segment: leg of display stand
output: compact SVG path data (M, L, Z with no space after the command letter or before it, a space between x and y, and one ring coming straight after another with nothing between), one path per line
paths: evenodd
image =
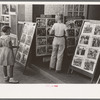
M91 80L91 83L93 83L94 75L93 76Z
M26 71L26 65L25 68L23 72L24 75Z
M98 84L100 79L100 74L97 80L96 84Z

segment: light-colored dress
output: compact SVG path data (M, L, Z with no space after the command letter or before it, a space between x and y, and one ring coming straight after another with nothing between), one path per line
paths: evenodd
M0 65L4 66L13 65L14 65L14 54L12 49L9 47L11 47L10 43L11 45L11 37L8 35L2 35L0 38Z

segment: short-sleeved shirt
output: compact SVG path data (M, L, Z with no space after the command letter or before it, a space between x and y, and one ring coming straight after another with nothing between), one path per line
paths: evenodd
M67 29L66 25L62 23L56 23L52 26L51 30L54 30L55 34L55 36L62 36L66 35L67 36L67 34L65 34L65 32ZM65 45L65 38L63 37L57 38L59 37L54 37L53 43L54 45L57 44Z

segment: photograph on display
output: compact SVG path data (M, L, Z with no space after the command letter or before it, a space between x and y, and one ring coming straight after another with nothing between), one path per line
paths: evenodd
M91 23L87 24L88 23L84 24L83 31L83 33L92 33L92 29L93 29L91 25Z
M8 16L9 12L9 5L5 4L3 4L2 7L2 14L7 14Z
M79 55L84 56L86 51L86 47L84 46L78 46L77 49L76 54Z
M22 34L20 41L20 42L25 43L26 38L26 34Z
M30 47L31 46L25 45L24 44L23 54L24 54L28 55Z
M68 36L75 36L75 30L73 29L67 29L67 32Z
M71 46L75 45L75 38L68 38L67 41L67 45L69 46L73 45Z
M97 49L89 48L87 56L87 58L94 59L96 60L97 56L99 52Z
M51 35L50 33L50 28L51 30L50 26L48 29L47 27L47 35L50 36L54 36L54 30Z
M51 54L52 52L52 46L47 46L47 54Z
M75 28L75 22L74 24L75 20L73 19L69 19L68 21L66 17L65 21L66 19L66 24L68 28L68 29Z
M42 19L38 19L36 20L37 26L38 27L46 27L46 19L40 18Z
M10 4L10 12L14 12L15 14L16 10L16 5L12 4L11 6Z
M68 47L67 50L67 54L69 55L73 55L75 51L75 48L77 47Z
M37 55L45 55L46 53L46 46L39 46L41 47L37 47Z
M29 26L27 32L28 35L32 36L34 34L35 28L34 26Z
M92 43L92 47L100 47L100 37L93 37Z
M37 36L46 36L46 28L37 28Z
M47 19L47 27L52 27L55 22L55 19Z
M37 40L37 44L36 42L37 46L42 45L46 45L46 37L38 37Z
M21 52L17 52L16 59L18 62L22 59L21 58L22 53Z
M89 42L89 40L90 36L84 35L83 34L80 38L80 39L79 43L82 44L86 44L86 46Z
M84 21L81 20L75 20L75 22L74 22L76 27L81 27L82 26L82 22Z
M21 62L25 67L25 65L27 61L27 55L23 54L22 54L21 58Z
M52 45L52 44L54 37L47 37L47 45Z
M27 36L26 39L25 44L29 45L30 46L31 45L32 37L33 36Z
M23 52L24 45L25 44L21 43L20 42L18 51Z
M27 34L28 30L27 32L28 28L28 26L25 24L23 28L23 29L22 33Z
M76 67L81 67L82 65L83 58L75 56L73 60L72 65Z
M75 29L75 36L79 36L80 34L80 28L76 28L78 29Z
M95 62L87 59L86 59L84 63L84 69L88 71L92 71L92 73L94 68Z
M94 35L100 35L100 25L96 25L94 33Z

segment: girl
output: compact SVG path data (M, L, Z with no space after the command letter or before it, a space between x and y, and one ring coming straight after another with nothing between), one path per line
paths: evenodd
M63 19L63 15L62 14L58 14L55 16L55 20L56 18L57 23L55 23L52 27L50 31L50 34L52 34L54 30L55 34L53 42L53 47L50 63L50 69L54 69L55 67L56 71L57 72L61 72L62 63L63 59L63 55L65 47L65 32L67 29L66 25L62 23ZM56 62L57 59L57 64Z
M14 45L13 47L12 44L11 39L9 35L10 35L11 29L9 26L5 25L2 27L2 33L3 33L1 37L0 38L0 65L2 65L3 66L4 78L6 82L13 83L18 83L18 81L16 80L14 80L13 75L14 59L14 55L13 50ZM7 70L7 66L11 66L9 68L9 75L8 77Z

